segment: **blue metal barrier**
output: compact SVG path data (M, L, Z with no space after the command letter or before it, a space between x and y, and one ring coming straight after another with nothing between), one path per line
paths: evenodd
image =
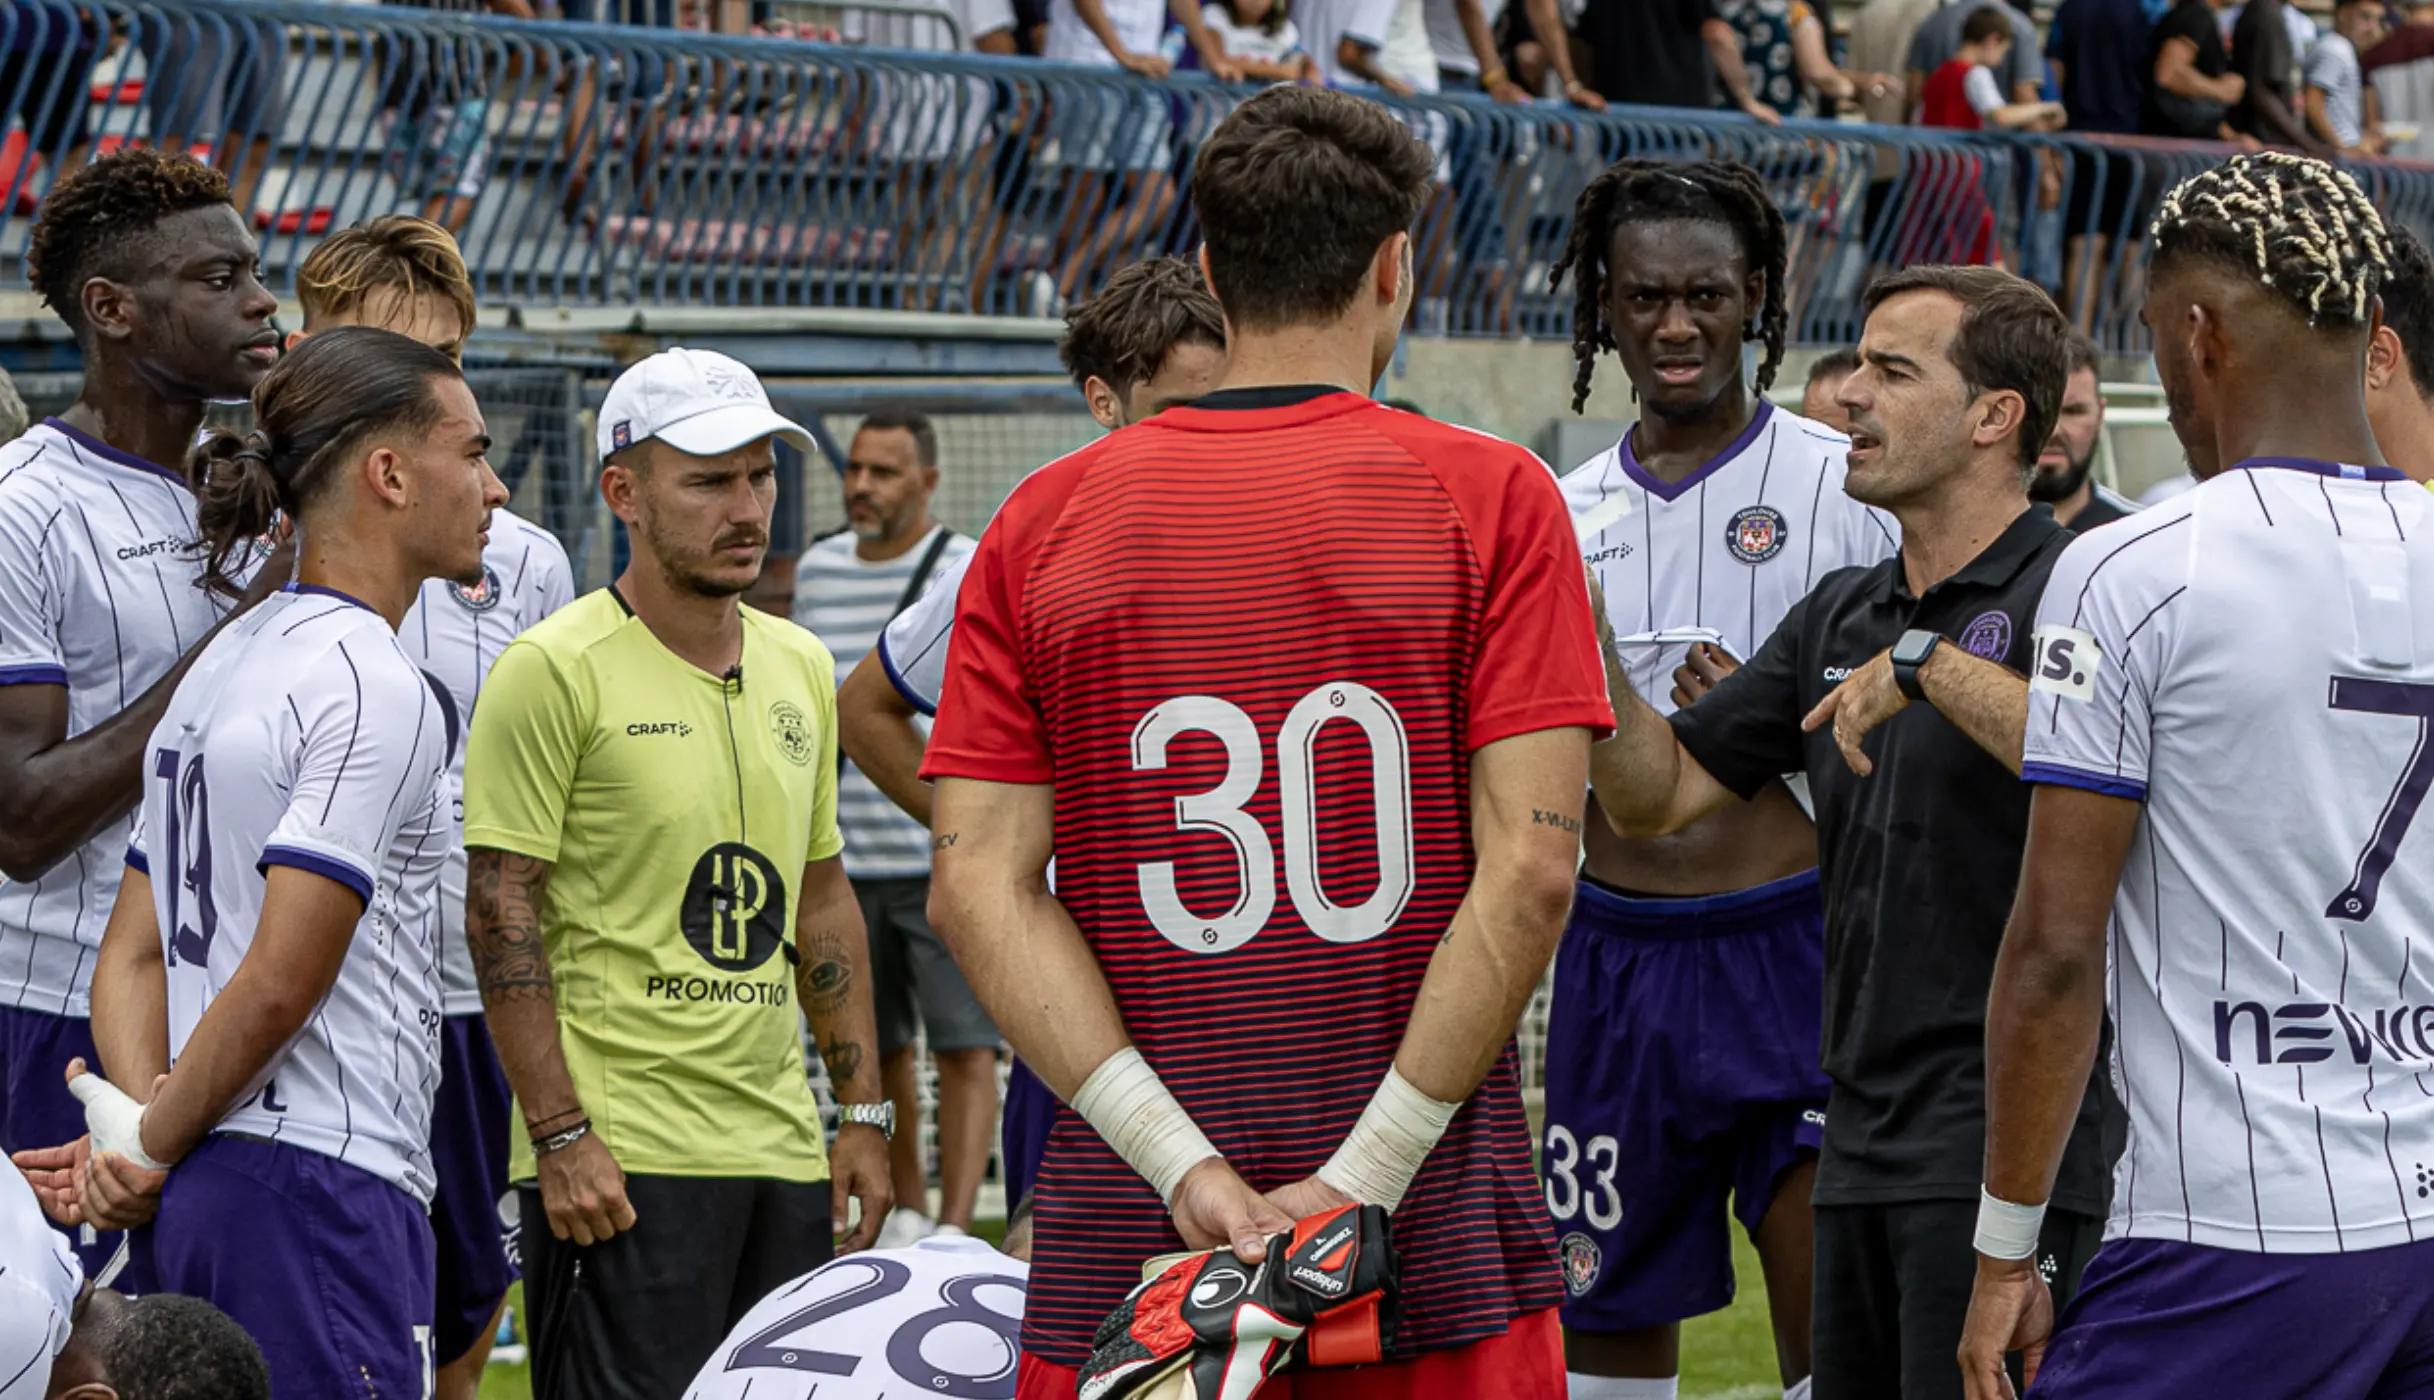
M1046 316L1139 256L1189 250L1196 237L1186 192L1195 148L1245 93L1187 74L1164 82L987 56L881 50L572 22L513 22L440 11L227 0L11 0L0 16L0 95L9 123L0 158L0 286L21 287L31 211L64 167L130 141L186 146L229 170L261 234L266 268L280 287L326 231L378 213L412 209L455 225L486 302L527 307L857 308ZM1790 225L1795 342L1849 343L1869 277L1913 262L2001 260L2049 285L2115 351L2141 350L2135 246L2163 188L2223 155L2213 146L2101 138L1990 136L1806 121L1770 128L1718 114L1621 108L1607 115L1459 98L1386 102L1440 155L1441 193L1424 211L1417 237L1421 330L1471 337L1569 337L1573 289L1548 290L1578 189L1602 166L1624 156L1742 158L1761 172ZM2353 168L2388 217L2434 231L2434 167L2370 162Z

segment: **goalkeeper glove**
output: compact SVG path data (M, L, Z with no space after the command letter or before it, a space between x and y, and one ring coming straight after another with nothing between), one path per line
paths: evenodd
M1352 1365L1381 1360L1391 1337L1394 1261L1384 1209L1352 1204L1304 1219L1289 1232L1271 1237L1264 1262L1247 1266L1229 1249L1212 1250L1165 1261L1100 1327L1079 1385L1080 1400L1165 1400L1247 1400L1275 1372L1289 1365Z

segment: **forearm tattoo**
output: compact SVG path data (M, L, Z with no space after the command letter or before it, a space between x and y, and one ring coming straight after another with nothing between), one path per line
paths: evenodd
M485 1003L554 1000L554 986L548 956L541 937L539 910L552 865L524 855L475 847L468 851L467 940Z

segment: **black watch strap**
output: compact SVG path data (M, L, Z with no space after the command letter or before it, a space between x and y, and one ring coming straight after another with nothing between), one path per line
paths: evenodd
M1914 702L1925 702L1926 697L1919 671L1944 639L1940 634L1918 629L1905 633L1892 650L1892 670L1897 687L1905 697Z

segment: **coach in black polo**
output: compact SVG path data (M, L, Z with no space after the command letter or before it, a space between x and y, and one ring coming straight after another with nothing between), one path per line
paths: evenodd
M1790 771L1807 774L1816 803L1827 920L1823 1062L1833 1082L1817 1186L1813 1334L1815 1400L1921 1400L1962 1394L1955 1357L1972 1279L1984 1125L1984 1017L1992 970L2020 870L2029 794L2019 777L2032 620L2049 572L2071 537L2025 495L2037 453L2054 425L2065 376L2067 323L2042 291L1994 268L1916 267L1871 288L1859 369L1837 395L1855 423L1847 490L1897 517L1905 534L1898 558L1827 575L1747 663L1667 722L1635 695L1609 644L1607 665L1620 728L1593 757L1596 794L1609 821L1624 835L1664 835ZM2060 1306L2099 1241L2103 1186L2092 1094L2067 1154L2040 1245Z

